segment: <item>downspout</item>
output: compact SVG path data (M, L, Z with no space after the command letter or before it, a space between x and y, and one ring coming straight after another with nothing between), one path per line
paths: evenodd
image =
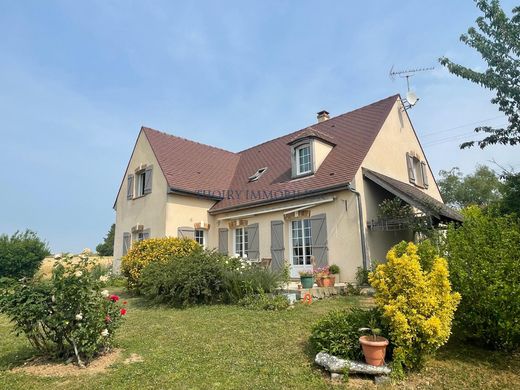
M364 220L362 207L361 200L361 194L352 187L350 181L347 185L347 189L356 195L356 198L358 210L359 223L360 235L361 245L363 264L363 269L366 270L368 269L368 263L366 243L366 239L364 225Z

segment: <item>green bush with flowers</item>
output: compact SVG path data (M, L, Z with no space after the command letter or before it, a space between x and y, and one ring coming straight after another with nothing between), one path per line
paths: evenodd
M0 311L8 316L14 324L14 330L17 335L25 335L33 347L40 353L51 358L55 358L65 361L76 361L82 368L98 355L108 351L112 347L116 331L120 326L122 317L126 314L125 302L121 303L118 295L110 295L108 291L103 289L103 280L91 274L92 263L85 255L78 261L73 261L70 256L55 264L50 281L40 281L32 279L23 279L16 283L3 287L0 296Z
M122 257L121 266L121 271L123 275L127 277L129 288L134 289L139 287L139 282L142 270L148 265L152 263L166 263L168 259L174 256L186 256L201 250L201 246L194 240L187 238L164 237L162 238L154 238L148 239L134 243L126 255Z
M399 245L394 246L387 254L387 263L378 265L374 272L370 273L369 280L372 286L376 289L375 300L382 312L383 320L388 321L390 342L394 345L393 356L393 368L395 374L402 374L404 369L414 370L422 367L426 358L447 342L450 335L455 311L461 299L460 294L452 292L449 277L447 261L443 258L437 257L433 259L430 272L422 270L417 246L409 242L404 249Z

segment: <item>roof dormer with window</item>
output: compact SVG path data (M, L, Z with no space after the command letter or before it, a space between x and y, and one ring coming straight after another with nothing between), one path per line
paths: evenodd
M308 128L294 138L287 144L291 146L292 174L292 178L298 178L313 175L318 169L329 153L335 145L324 135L312 128Z

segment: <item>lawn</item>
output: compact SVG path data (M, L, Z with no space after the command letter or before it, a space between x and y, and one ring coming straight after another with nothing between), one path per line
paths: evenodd
M128 297L129 312L118 336L119 347L123 349L123 357L104 373L77 377L40 377L8 371L31 357L33 352L24 338L14 336L6 317L0 317L0 389L38 389L42 388L95 389L125 388L132 389L220 389L236 388L241 389L310 389L354 387L371 388L373 383L368 379L354 378L347 384L331 384L323 373L313 365L307 340L311 326L318 317L330 310L360 303L359 299L342 297L313 303L310 307L298 306L293 310L278 312L253 311L234 306L197 307L181 310L164 307L150 306L140 298ZM511 357L474 348L459 348L455 345L447 345L429 365L423 373L411 376L405 383L396 384L395 388L520 388L520 359L518 355ZM127 365L121 362L132 354L138 354L144 361Z

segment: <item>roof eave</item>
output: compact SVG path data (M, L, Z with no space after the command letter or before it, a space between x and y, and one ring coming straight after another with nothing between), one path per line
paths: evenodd
M262 200L250 203L213 210L210 209L208 212L213 215L223 213L230 212L252 208L260 206L268 205L285 202L293 200L297 200L338 191L343 189L347 189L348 183L343 183L335 186L304 192L306 193L295 196L294 195L272 199Z

